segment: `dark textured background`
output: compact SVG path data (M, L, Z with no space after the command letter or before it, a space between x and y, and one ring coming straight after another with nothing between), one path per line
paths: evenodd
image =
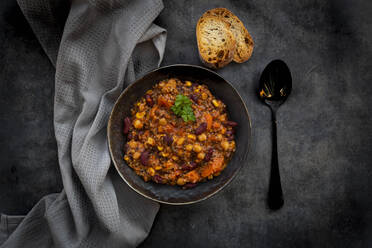
M149 237L140 247L350 247L372 247L372 175L371 163L372 153L372 2L339 0L327 1L259 1L164 1L165 8L156 23L168 30L167 46L163 65L178 63L200 64L197 53L194 28L198 18L205 10L220 6L228 7L244 22L256 43L252 58L244 64L232 64L218 72L237 87L245 100L252 118L253 130L252 145L249 159L238 177L224 190L216 196L203 202L188 206L162 206ZM53 112L54 70L14 0L0 0L0 11L0 212L11 214L26 214L44 194L61 191L62 186L58 167L52 120ZM265 202L268 185L271 149L270 136L270 112L257 98L256 89L260 73L268 62L277 58L285 60L292 70L293 84L293 93L278 113L278 132L279 158L286 205L280 210L275 212L268 210Z

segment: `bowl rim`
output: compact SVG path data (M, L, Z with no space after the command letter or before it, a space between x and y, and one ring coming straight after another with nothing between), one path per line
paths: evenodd
M111 110L108 122L107 129L107 140L110 154L110 158L115 167L116 171L128 186L137 193L146 198L159 203L170 205L185 205L197 203L207 199L215 195L226 187L236 176L243 166L239 166L229 179L218 188L214 191L207 195L196 200L181 202L169 202L158 199L147 195L141 192L131 185L122 174L119 167L116 163L112 150L110 139L112 120L112 116L114 111L119 103L121 99L131 87L140 81L145 77L154 72L168 68L173 67L192 67L204 70L214 74L220 78L224 81L236 92L240 99L244 107L248 120L248 144L246 150L247 157L248 157L251 145L251 138L252 134L251 132L252 128L251 119L247 108L245 103L243 99L239 93L236 89L230 82L214 71L204 67L196 65L186 64L173 64L169 65L163 66L147 72L144 75L137 79L122 91L119 96L116 100Z

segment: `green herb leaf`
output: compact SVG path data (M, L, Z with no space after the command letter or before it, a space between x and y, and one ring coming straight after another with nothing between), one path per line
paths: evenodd
M185 122L190 121L195 121L195 118L193 110L191 106L192 104L191 100L186 96L182 95L177 95L176 98L174 105L171 108L172 110L177 116L182 117Z

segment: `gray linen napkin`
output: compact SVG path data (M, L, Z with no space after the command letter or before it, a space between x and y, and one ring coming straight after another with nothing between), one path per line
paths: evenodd
M72 1L70 11L62 33L56 19L58 0L18 0L19 5L47 54L56 67L55 86L54 125L57 142L59 162L64 188L60 194L49 195L40 200L12 233L13 226L8 225L8 222L18 224L16 220L2 214L0 228L1 236L4 240L4 230L10 234L2 247L131 247L138 245L149 233L159 205L138 195L127 186L110 166L111 162L106 139L106 125L112 106L124 87L131 83L141 74L160 65L164 53L166 37L165 30L152 23L163 8L162 0L94 0L84 0Z

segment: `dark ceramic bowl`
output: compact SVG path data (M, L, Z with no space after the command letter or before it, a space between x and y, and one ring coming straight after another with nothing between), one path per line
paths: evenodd
M108 128L108 140L111 156L116 169L125 182L134 190L145 197L162 203L178 205L183 204L191 204L205 199L217 193L229 183L238 172L241 167L248 164L247 159L248 150L251 134L251 124L247 109L243 101L238 93L233 86L216 73L202 67L191 65L171 65L154 70L132 84L124 90L116 102L109 119ZM221 175L211 180L198 184L194 188L185 190L180 187L157 184L152 182L146 182L129 167L123 159L124 153L123 149L126 141L126 137L123 133L123 121L126 116L130 116L130 110L133 104L158 82L173 77L177 78L183 81L188 80L198 83L206 84L209 88L213 95L220 99L226 104L229 117L229 119L238 122L235 138L236 144L236 151L229 163Z

